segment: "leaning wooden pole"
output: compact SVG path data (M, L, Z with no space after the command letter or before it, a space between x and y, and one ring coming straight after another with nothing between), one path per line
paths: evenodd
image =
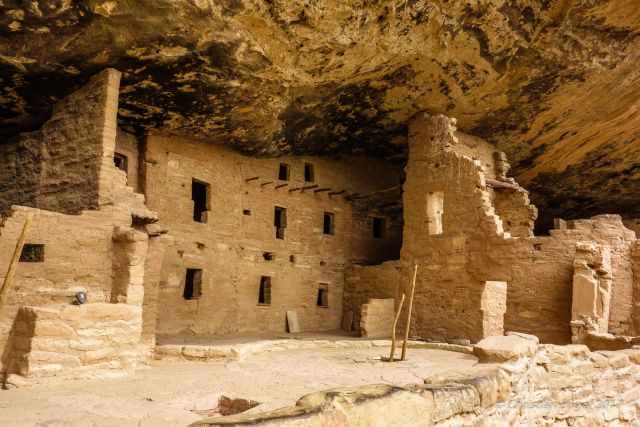
M396 337L396 330L399 319L402 309L405 298L405 294L403 293L394 319L392 333L391 348L389 360L391 362L395 361Z
M412 313L412 309L415 291L416 279L417 277L418 265L414 263L414 273L413 275L411 292L409 300L408 311L405 331L405 335L402 349L401 358L402 361L406 360L406 355L407 347L409 336L410 325Z
M6 297L13 286L15 275L20 257L23 250L27 234L31 226L33 218L33 214L29 213L25 220L22 231L16 244L16 246L4 280L2 288L0 290L0 309L3 307Z

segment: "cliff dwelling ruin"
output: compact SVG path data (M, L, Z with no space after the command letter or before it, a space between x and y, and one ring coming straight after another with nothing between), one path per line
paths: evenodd
M640 426L640 156L638 103L640 4L632 0L367 2L307 1L1 1L0 70L0 425L15 426Z

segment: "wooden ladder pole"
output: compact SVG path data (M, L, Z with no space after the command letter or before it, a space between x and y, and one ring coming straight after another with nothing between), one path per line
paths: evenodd
M18 240L6 275L1 289L0 290L0 309L3 307L6 297L13 286L17 266L20 259L27 235L32 223L33 217L33 213L28 213L21 233Z
M404 339L401 356L402 361L406 360L406 355L407 347L409 336L409 332L412 313L412 309L414 297L416 281L418 268L418 264L414 264L414 272L412 282L411 295L410 293L407 319Z
M395 361L396 337L396 329L399 319L405 298L405 294L403 293L394 319L392 333L391 348L389 360L391 362Z

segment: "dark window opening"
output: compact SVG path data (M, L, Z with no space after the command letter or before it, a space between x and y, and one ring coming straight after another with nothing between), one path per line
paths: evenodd
M276 205L274 212L274 225L276 229L276 239L285 239L285 232L287 220L286 215L286 208L278 207Z
M202 269L192 269L190 268L186 270L185 284L183 296L186 300L198 299L202 294Z
M275 254L272 252L263 252L263 256L264 260L269 261L273 261L275 258Z
M373 237L379 239L384 237L386 225L386 222L384 218L380 218L376 217L377 218L373 218L372 225Z
M252 215L251 214L251 210L247 209L244 209L243 211L243 215L248 216Z
M325 212L324 214L323 229L323 233L329 235L333 235L334 233L334 214L332 213Z
M209 196L209 184L193 179L192 182L192 199L194 204L193 213L193 219L195 222L206 223L207 221L208 204Z
M43 244L25 244L21 253L20 257L19 262L44 262L44 258L45 254L44 255L45 245Z
M128 160L127 156L124 155L116 152L113 158L115 167L125 172L126 173L128 173Z
M280 180L287 181L289 180L290 172L290 168L288 164L282 163L279 165L278 178Z
M295 255L291 255L289 256L289 260L291 263L295 263L296 260Z
M267 276L261 276L259 292L258 304L263 305L271 305L271 277Z
M310 163L305 163L304 166L304 178L306 182L314 182L315 180L314 166Z
M326 284L320 284L318 290L317 296L317 300L316 302L318 307L327 307L329 306L328 295L329 290L328 289L328 285Z

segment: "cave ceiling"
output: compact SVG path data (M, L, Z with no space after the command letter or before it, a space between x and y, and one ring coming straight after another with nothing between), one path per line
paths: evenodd
M119 110L119 125L137 133L156 131L193 136L210 143L224 143L253 155L362 153L394 159L403 157L407 119L420 110L457 117L460 130L485 138L508 154L515 174L547 216L560 215L569 218L608 212L640 217L639 191L640 185L640 1L634 0L431 0L365 1L337 0L0 0L0 140L39 127L50 114L52 104L107 66L123 72Z

